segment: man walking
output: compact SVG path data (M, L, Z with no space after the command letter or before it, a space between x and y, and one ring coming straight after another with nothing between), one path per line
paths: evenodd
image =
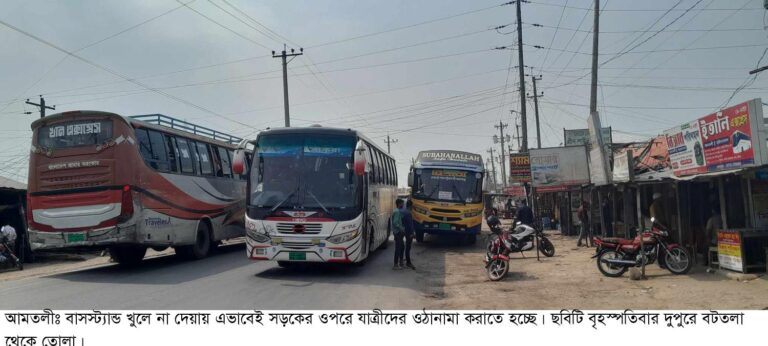
M580 221L581 225L580 233L579 238L577 242L577 247L581 247L582 239L584 239L587 247L591 246L592 239L591 235L591 231L589 223L589 206L586 200L582 200L581 205L578 210L578 217Z
M395 243L394 265L392 270L398 270L403 269L402 263L403 259L404 243L404 235L405 231L403 221L402 209L404 204L402 199L396 199L396 207L393 211L390 222Z
M406 267L415 270L416 268L412 263L410 254L411 252L411 246L413 241L414 235L414 225L412 216L411 211L413 203L410 199L408 199L402 212L402 220L404 227L405 242L404 255L406 263L405 266L403 266L401 257L400 267Z
M517 211L515 219L525 225L533 226L534 220L534 216L531 208L527 204L526 200L521 200L521 207Z

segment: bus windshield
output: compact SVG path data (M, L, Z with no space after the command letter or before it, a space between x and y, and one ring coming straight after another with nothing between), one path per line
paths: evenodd
M42 147L54 149L75 147L89 145L97 145L103 143L112 138L112 120L78 120L68 122L58 123L40 127L37 131L37 144Z
M332 209L342 209L353 208L357 205L355 176L353 172L353 154L356 141L354 137L330 135L289 134L260 136L255 147L250 179L250 192L249 201L251 206L274 209L283 208L305 209L321 209L332 213Z
M413 197L419 199L463 203L477 203L481 202L482 192L482 173L463 170L439 169L416 169L414 176Z

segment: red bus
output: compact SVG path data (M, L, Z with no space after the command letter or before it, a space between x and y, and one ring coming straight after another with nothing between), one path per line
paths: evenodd
M90 248L107 248L115 261L122 264L134 264L141 261L148 247L160 251L172 246L177 253L191 259L203 258L224 239L244 236L244 220L246 177L232 173L231 162L234 150L242 139L159 114L125 117L113 113L92 111L73 111L48 116L32 123L33 135L28 180L28 211L29 239L33 250Z

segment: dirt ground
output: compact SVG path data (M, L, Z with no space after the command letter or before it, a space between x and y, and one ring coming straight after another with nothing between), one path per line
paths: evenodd
M420 244L415 248L415 260L423 274L432 308L442 309L652 309L768 309L768 279L764 276L748 280L738 281L720 273L707 273L705 266L695 266L688 275L676 276L654 264L647 267L647 280L631 281L628 273L619 278L604 277L597 269L595 259L590 258L594 253L594 248L575 247L577 237L562 236L557 232L548 233L556 248L556 255L551 258L541 257L541 261L536 261L536 253L532 251L525 252L525 259L519 253L512 256L510 273L503 281L491 282L487 277L483 263L485 235L479 238L475 246L460 246L432 238L432 242ZM446 251L431 251L439 247Z

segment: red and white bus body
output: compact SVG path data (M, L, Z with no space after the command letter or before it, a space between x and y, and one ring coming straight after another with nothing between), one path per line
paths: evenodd
M209 230L209 243L244 235L243 225L245 185L245 178L233 174L229 168L234 144L106 112L78 111L56 114L33 122L33 143L30 158L28 193L28 219L30 240L33 250L92 247L134 246L139 249L187 246L195 243L198 229ZM225 167L214 172L204 168Z
M252 164L249 170L246 222L247 256L253 260L273 260L282 265L292 262L336 262L345 263L362 262L377 248L386 246L390 233L389 221L395 206L397 180L396 165L394 159L356 131L344 129L309 127L305 128L285 128L262 131L254 143Z

